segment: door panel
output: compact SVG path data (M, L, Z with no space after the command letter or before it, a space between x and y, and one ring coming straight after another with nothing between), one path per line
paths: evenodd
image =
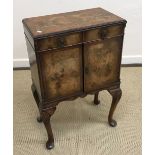
M123 37L114 37L116 38L106 39L101 42L92 43L86 44L84 46L84 67L85 65L84 74L84 91L87 92L92 91L103 88L104 87L112 82L119 80L120 64L121 60L122 46Z
M82 46L75 46L77 47L67 48L62 49L64 50L52 51L44 52L40 52L40 58L42 70L42 74L44 83L44 95L46 100L49 99L53 99L61 96L62 97L66 97L70 95L74 95L75 93L79 93L83 91L82 69Z

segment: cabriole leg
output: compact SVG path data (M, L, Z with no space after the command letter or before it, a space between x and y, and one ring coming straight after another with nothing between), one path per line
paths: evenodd
M53 108L52 108L45 110L41 112L41 117L46 129L48 137L48 139L46 143L46 148L48 149L52 149L54 146L54 139L52 130L51 126L50 121L51 116L53 115L56 109L56 107L55 107Z
M114 127L118 124L117 123L113 118L113 115L117 105L122 95L122 92L120 88L116 88L114 89L108 89L108 92L111 94L112 98L112 102L111 107L109 112L108 121L110 126Z

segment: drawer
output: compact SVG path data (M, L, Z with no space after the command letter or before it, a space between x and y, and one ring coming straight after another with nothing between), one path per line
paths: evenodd
M97 28L89 30L85 32L84 33L84 41L89 41L98 40L102 39L115 37L123 34L124 32L124 27L126 26L122 25L113 25L115 26L110 26Z
M66 47L66 46L70 46L82 43L82 33L78 33L80 32L76 33L75 33L63 35L53 37L49 37L38 39L35 41L36 50L39 51L43 50L56 49Z

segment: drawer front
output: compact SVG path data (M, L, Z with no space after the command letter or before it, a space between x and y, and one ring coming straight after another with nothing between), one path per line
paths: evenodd
M75 45L81 43L82 43L82 33L76 33L72 34L63 35L55 37L50 37L36 40L35 42L36 44L36 50L40 51L43 50L54 49L61 48L67 46Z
M38 53L41 65L41 69L42 71L41 73L43 78L44 92L44 96L45 100L56 99L58 99L58 97L66 97L79 93L83 91L83 87L82 82L83 84L82 73L82 46L74 46L76 47L65 48L64 50L50 51L42 52Z
M99 40L106 38L109 38L118 36L123 34L124 32L124 25L113 25L115 26L110 26L98 28L89 30L84 33L84 41L88 41Z
M121 61L122 45L123 37L114 37L116 38L107 39L99 42L93 43L89 43L84 45L84 68L85 66L84 73L84 90L85 92L89 92L104 88L106 86L110 84L119 80L120 66Z

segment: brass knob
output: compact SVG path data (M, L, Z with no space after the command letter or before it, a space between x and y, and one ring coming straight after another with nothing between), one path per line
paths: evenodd
M106 30L105 29L101 29L99 32L100 37L101 39L105 39L106 35Z
M57 41L58 48L59 47L64 47L65 45L65 39L63 37L59 37Z

